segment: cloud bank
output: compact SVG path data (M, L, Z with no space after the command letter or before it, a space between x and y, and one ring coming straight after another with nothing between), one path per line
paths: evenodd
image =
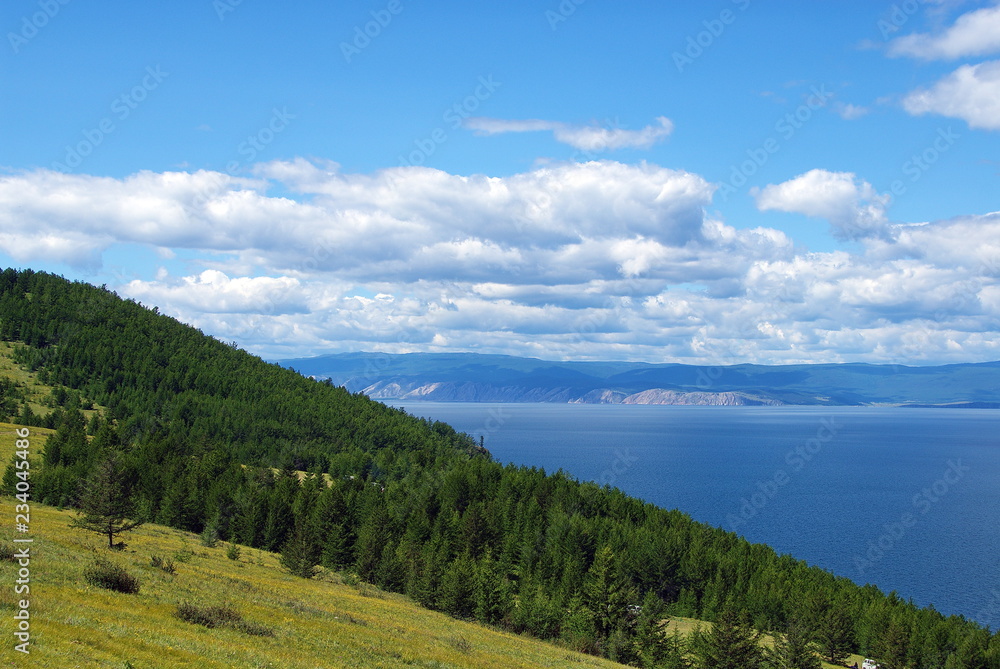
M505 177L451 174L423 167L400 167L367 174L343 173L336 164L295 160L260 164L251 179L211 172L142 172L120 179L39 170L0 175L0 245L21 264L64 262L85 271L102 272L106 252L143 248L157 251L162 262L154 276L126 277L112 288L267 357L287 357L349 350L420 351L474 350L556 358L680 361L705 364L864 361L921 363L997 359L1000 321L1000 212L914 225L888 223L884 198L856 174L814 170L755 192L760 210L799 213L828 221L834 234L853 243L849 250L810 254L773 227L738 228L709 215L715 186L696 174L647 164L630 165L609 161L557 165Z

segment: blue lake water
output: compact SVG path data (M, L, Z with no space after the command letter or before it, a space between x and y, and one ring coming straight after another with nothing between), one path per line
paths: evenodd
M959 614L1000 628L1000 411L961 409L762 407L692 407L625 405L498 404L398 402L412 414L446 422L478 439L481 434L497 461L541 467L550 472L561 469L582 480L596 480L663 507L680 509L700 521L730 530L861 583L871 583L922 606L932 604L944 614Z

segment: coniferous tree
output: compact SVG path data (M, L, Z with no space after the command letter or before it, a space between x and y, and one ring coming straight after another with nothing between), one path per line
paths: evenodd
M821 669L821 662L816 651L815 645L802 622L798 621L792 621L784 634L776 634L773 648L768 654L768 665L773 669Z
M599 549L584 581L583 592L584 603L593 614L595 631L599 641L606 639L619 627L625 624L628 619L628 606L636 597L635 590L619 570L615 556L610 546L606 545Z
M907 664L908 632L899 621L892 620L884 632L878 647L878 656L881 660L881 664L884 669L905 669Z
M593 613L584 605L582 597L578 594L571 598L565 615L562 621L560 635L563 642L570 648L578 652L595 654L598 650Z
M699 660L699 669L760 669L763 665L764 658L760 643L760 633L750 626L746 616L742 616L729 609L725 609L708 633L699 633L695 643L695 652Z
M124 464L122 454L115 452L111 452L98 462L93 471L84 484L78 502L80 515L71 521L71 526L107 536L109 549L115 547L114 538L118 535L136 528L143 524L143 520L137 518L132 492L134 476Z
M280 559L282 566L294 575L311 580L316 574L320 558L320 552L317 544L310 535L310 531L304 519L296 519L294 527L282 549Z
M16 484L18 480L17 471L18 456L14 454L6 468L0 486L0 494L9 495L14 495L16 492Z
M439 591L438 608L454 616L462 618L471 618L475 609L475 580L474 569L471 559L463 555L452 561L445 569L442 575Z
M476 619L484 623L493 624L499 623L508 611L512 603L508 582L501 566L493 558L488 550L485 555L476 563L474 596L475 600L474 614Z
M825 658L832 664L839 664L849 656L854 646L854 635L852 618L841 606L831 605L819 619L819 625L815 633L815 637Z
M670 649L664 621L666 608L662 600L653 591L648 591L643 599L636 623L633 639L635 654L640 666L649 668L661 666L667 658Z

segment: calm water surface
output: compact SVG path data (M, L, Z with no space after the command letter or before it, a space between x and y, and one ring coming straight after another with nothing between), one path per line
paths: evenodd
M446 422L484 441L498 461L563 470L578 478L607 483L660 506L681 509L699 521L729 529L863 584L869 582L922 605L932 604L945 614L960 614L1000 628L1000 411L837 407L676 407L670 406L398 402L412 414Z

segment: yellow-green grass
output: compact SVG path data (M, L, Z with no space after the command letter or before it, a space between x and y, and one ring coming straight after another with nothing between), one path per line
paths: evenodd
M27 392L27 403L36 415L45 416L53 410L46 402L50 396L53 387L39 382L36 374L15 363L13 359L14 344L0 341L0 377L6 378L22 386ZM93 409L83 410L84 417L89 420L99 407Z
M565 650L557 646L463 622L426 610L402 596L382 592L369 585L346 586L337 574L325 573L310 582L282 571L276 555L243 547L238 562L227 559L224 547L204 548L195 535L150 524L127 535L128 549L123 553L109 553L99 537L67 527L74 514L31 502L31 518L31 655L14 651L15 606L23 596L14 593L17 565L0 561L0 654L4 667L124 667L127 660L135 667L382 667L411 666L442 667L617 667L622 665ZM229 629L208 629L180 621L173 613L181 601L200 605L231 604L251 621L274 627L274 638L256 638ZM82 574L97 556L109 557L140 577L142 585L139 595L117 594L89 586ZM12 361L13 345L0 341L0 375L27 387L30 408L40 416L52 410L44 403L53 389ZM14 539L15 498L0 497L0 544ZM0 467L5 467L15 450L15 431L24 427L0 421ZM51 429L30 427L31 464L38 465ZM687 635L699 626L708 631L712 623L671 616L667 629ZM150 565L152 555L174 560L178 573L172 576ZM852 656L846 663L862 662L861 656Z
M348 586L335 574L326 573L310 582L284 573L275 554L242 547L238 563L227 559L224 547L204 548L196 535L150 524L126 535L127 552L111 553L97 536L67 527L73 513L32 503L32 655L25 657L13 651L14 605L21 597L13 593L16 566L0 561L0 639L7 639L7 647L0 647L0 657L11 657L2 667L124 667L126 659L136 667L377 667L416 666L458 667L525 666L621 666L536 641L457 621L427 610L398 595L384 593L369 585ZM204 605L231 603L249 620L275 627L278 637L260 640L230 630L209 630L181 622L172 615L181 601ZM114 594L87 585L81 574L97 555L112 558L143 581L139 595ZM15 498L0 497L0 541L9 544L14 535ZM15 449L15 424L0 423L0 462L7 463ZM687 635L699 628L709 631L713 623L671 616L666 629ZM32 427L29 434L32 459L36 463L52 430ZM149 564L153 555L174 561L178 573L172 577ZM282 664L281 657L293 647L296 663ZM846 662L861 664L863 658L854 654Z
M668 624L666 628L668 632L679 631L682 635L686 636L698 629L707 632L711 630L713 623L690 618L686 618L674 616L667 617ZM851 655L845 663L849 666L856 662L860 667L864 658L858 655ZM763 644L769 647L773 647L773 637L765 635L762 640ZM827 662L822 662L823 669L833 669L845 666L831 664Z

